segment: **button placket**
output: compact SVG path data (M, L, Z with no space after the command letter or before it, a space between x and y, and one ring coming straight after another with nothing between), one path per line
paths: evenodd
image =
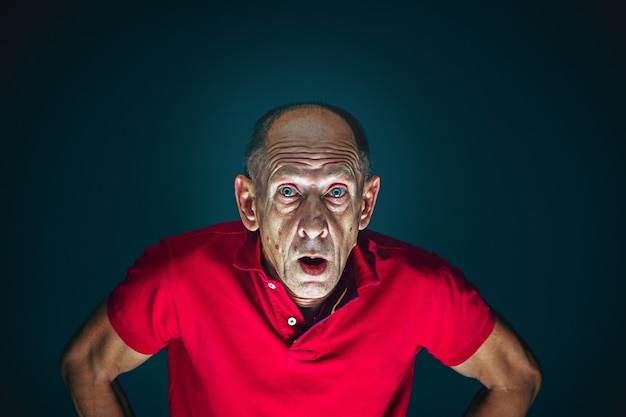
M274 326L283 339L290 342L299 336L300 328L300 324L304 322L301 318L299 310L293 301L288 295L285 288L281 283L264 278L264 286L269 300L272 307L275 319Z

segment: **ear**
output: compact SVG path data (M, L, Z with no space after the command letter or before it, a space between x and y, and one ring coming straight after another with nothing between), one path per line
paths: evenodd
M259 228L258 221L256 214L256 201L254 187L250 178L240 174L236 176L234 186L235 184L235 195L239 213L244 226L249 230L253 232Z
M359 230L365 229L369 223L371 219L376 202L380 187L380 176L373 176L366 180L363 189L363 201L361 213L360 215Z

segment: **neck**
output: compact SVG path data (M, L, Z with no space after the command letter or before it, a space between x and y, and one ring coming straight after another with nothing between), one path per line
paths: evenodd
M320 298L302 298L295 295L291 293L287 287L287 291L292 299L299 308L305 308L318 309L330 295L330 294Z
M304 298L298 297L292 293L287 289L288 293L299 309L302 314L304 319L306 323L310 325L322 306L323 304L330 295L330 293L325 296L321 298Z

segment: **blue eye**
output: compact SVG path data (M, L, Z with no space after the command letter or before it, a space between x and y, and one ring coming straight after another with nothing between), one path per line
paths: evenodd
M288 186L284 186L279 188L278 191L282 196L287 197L294 197L296 194L296 192L294 188Z
M339 198L346 194L346 190L344 189L339 187L335 187L331 189L329 193L331 197L335 198Z

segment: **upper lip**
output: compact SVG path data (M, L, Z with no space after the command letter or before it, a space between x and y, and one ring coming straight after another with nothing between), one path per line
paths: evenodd
M305 256L298 259L298 263L306 265L308 267L321 267L326 264L327 260L323 257L319 257L317 256L315 257Z
M307 258L319 259L320 258L326 260L328 259L324 256L320 254L305 254L299 257L298 258L298 259Z

